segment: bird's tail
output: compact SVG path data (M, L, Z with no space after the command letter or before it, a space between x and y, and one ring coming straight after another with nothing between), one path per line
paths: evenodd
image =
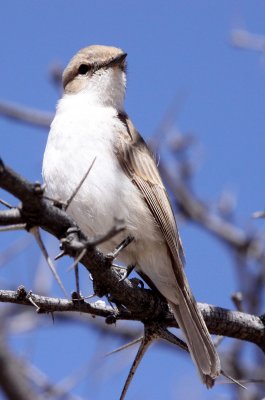
M209 388L213 386L215 378L221 373L220 359L214 346L203 318L191 293L184 289L183 296L180 297L177 305L169 301L170 306L176 319L186 338L188 347L192 358L203 381L207 386Z

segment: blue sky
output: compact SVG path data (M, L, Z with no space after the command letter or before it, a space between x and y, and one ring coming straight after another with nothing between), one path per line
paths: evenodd
M49 79L49 69L55 62L64 67L77 50L91 44L104 44L122 47L128 54L128 86L126 109L145 139L149 139L176 95L183 97L175 127L184 133L191 133L197 138L192 154L192 161L198 169L193 180L197 194L214 205L222 192L229 190L236 199L235 222L244 228L252 226L262 229L262 223L250 221L252 212L264 208L264 184L265 179L264 156L265 134L265 65L261 55L256 52L239 50L232 47L229 39L232 28L245 27L253 33L265 34L265 3L260 1L167 0L125 1L118 0L94 2L77 0L35 1L10 0L1 6L0 25L1 71L0 75L1 99L46 111L54 111L59 94ZM220 243L198 228L187 224L181 224L180 229L186 251L187 271L193 290L198 300L226 307L232 307L229 295L238 288L231 256ZM127 399L183 398L189 389L189 399L207 399L226 398L227 390L223 384L208 392L201 386L190 360L172 348L164 350L156 345L148 353L136 376ZM77 366L87 364L99 342L98 334L79 326L56 326L48 318L44 328L32 338L30 333L14 337L12 344L24 354L30 343L34 343L31 358L56 381L61 379ZM0 154L4 161L30 179L41 180L41 163L47 136L47 131L0 118ZM113 370L112 361L97 363L95 370L102 368L102 375L96 373L76 388L76 392L88 399L117 399L133 356L130 351L124 355L112 357L117 371L108 379L108 370ZM34 263L40 260L38 249L33 245L31 251L22 255L2 270L4 288L29 282L34 273ZM5 250L13 239L11 234L1 235L0 247ZM73 282L62 267L59 271L70 292ZM47 237L52 252L56 253L58 244ZM109 343L108 351L121 343L117 340ZM59 294L55 283L53 293ZM16 233L16 239L26 234ZM101 391L97 391L98 379Z

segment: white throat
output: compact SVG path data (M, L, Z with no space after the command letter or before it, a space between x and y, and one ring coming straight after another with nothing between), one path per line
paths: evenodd
M124 107L124 101L126 86L126 77L125 73L118 68L114 67L115 68L101 69L97 71L90 77L85 77L86 81L87 82L83 82L83 88L75 93L68 93L63 96L65 98L78 96L79 100L82 98L84 105L95 105L108 107L112 107L119 111L123 111Z

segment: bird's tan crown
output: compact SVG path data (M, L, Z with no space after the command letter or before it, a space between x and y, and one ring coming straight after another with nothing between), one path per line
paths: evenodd
M91 69L96 70L105 66L109 65L112 61L116 59L120 56L126 55L122 49L114 47L109 46L97 45L92 45L79 50L77 53L70 61L65 69L63 73L63 87L65 88L69 82L73 80L78 73L78 70L81 64L88 65Z

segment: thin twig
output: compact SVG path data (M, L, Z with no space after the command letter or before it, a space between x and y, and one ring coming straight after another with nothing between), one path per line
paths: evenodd
M50 125L53 118L53 114L48 112L44 112L34 109L11 103L0 101L0 115L5 117L32 125L38 126L44 128L49 128Z
M6 227L2 226L0 228L0 232L11 231L22 230L26 229L26 226L28 226L24 223L20 224L17 224L5 226Z

